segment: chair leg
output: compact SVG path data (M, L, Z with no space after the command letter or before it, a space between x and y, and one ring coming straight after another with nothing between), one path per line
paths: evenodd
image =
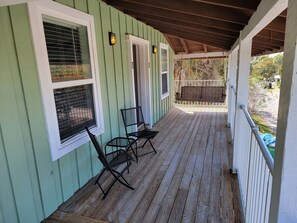
M122 173L121 171L121 173L115 170L112 170L119 175L117 176L120 177L125 181L127 185L130 185L127 181L122 175L123 175L124 169Z
M107 194L103 189L101 185L100 185L98 181L97 183L103 194L104 195L103 198L104 199Z
M104 168L98 176L94 184L94 185L98 183L100 178L103 174L105 171L105 170Z
M113 171L118 174L119 175L117 175L112 172L111 172L112 174L115 178L117 180L123 185L127 187L132 190L134 190L134 188L129 185L129 184L123 176L122 177L123 172L119 173L118 171L112 170ZM124 182L118 177L120 177L126 182Z
M142 147L143 148L149 140L148 138L143 144Z
M154 147L149 138L148 140L155 153L157 153L157 152Z
M133 144L134 144L133 142L127 149L127 153L128 151L131 147L131 150L136 159L136 163L138 163L138 159L137 155L134 150L133 148ZM134 142L136 143L138 142ZM137 147L137 145L135 146ZM137 149L138 148L136 148L136 149Z
M125 183L125 182L122 181L118 178L117 180L123 185L127 187L132 190L134 190L134 188L130 186L130 185Z
M143 148L148 141L156 154L157 153L153 145L150 140L150 138L149 138L143 143L142 148Z

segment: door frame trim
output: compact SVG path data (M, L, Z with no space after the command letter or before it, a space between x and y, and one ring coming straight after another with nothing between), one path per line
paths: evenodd
M126 38L128 42L128 56L130 65L128 65L130 73L132 76L132 85L131 89L132 101L132 106L136 106L135 95L134 75L133 58L133 44L134 44L146 47L145 48L144 52L141 53L144 55L139 55L144 58L146 62L147 61L142 68L141 72L142 74L146 73L148 74L146 78L147 83L146 84L148 88L148 89L145 95L149 107L148 108L149 115L148 116L149 120L145 121L149 124L149 128L152 128L152 120L153 122L152 113L152 104L151 87L151 83L152 83L151 79L150 58L150 42L147 40L134 36L130 35L126 35Z

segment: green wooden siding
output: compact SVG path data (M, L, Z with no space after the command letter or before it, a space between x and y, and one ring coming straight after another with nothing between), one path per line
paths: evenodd
M89 143L84 145L54 162L51 161L50 151L45 123L39 82L35 59L31 32L26 3L7 7L0 7L0 103L0 177L1 181L0 194L0 222L39 222L53 212L62 202L66 200L101 170L102 166L98 161L95 151ZM126 15L98 0L57 0L57 2L90 14L94 16L96 33L97 48L104 118L105 132L99 137L102 144L114 137L125 134L120 114L120 109L132 105L131 87L132 77L129 67L126 33L149 40L150 44L159 47L160 42L166 43L164 36L158 31L131 17ZM150 52L151 60L152 103L153 123L157 122L171 107L173 103L173 52L170 48L170 96L160 101L160 72L159 67L160 59L159 52L155 55ZM111 30L117 37L117 44L109 47L108 34Z

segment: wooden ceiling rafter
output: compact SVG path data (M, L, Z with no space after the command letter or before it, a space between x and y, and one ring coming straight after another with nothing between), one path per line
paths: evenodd
M213 37L216 37L224 39L228 38L227 39L234 41L236 40L236 35L231 36L227 36L219 32L213 32L213 30L209 30L205 29L205 30L200 29L196 29L189 27L176 24L169 23L161 21L157 21L149 19L143 19L143 20L146 24L151 25L155 27L160 27L165 26L169 28L176 29L181 29L187 32L200 35L213 35ZM212 38L211 36L210 38Z
M201 17L210 18L223 21L244 25L246 25L251 15L250 13L243 13L239 10L230 9L219 6L214 7L204 3L196 3L189 1L174 1L174 5L172 0L161 0L163 1L155 0L120 0L122 1L116 0L108 0L108 3L112 5L116 5L116 2L121 2L141 5L144 7L150 7L164 9L168 11L178 12L187 14L192 15L200 15Z
M268 29L279 32L285 33L286 19L286 18L278 16L278 17L275 18L270 24L265 27L267 29Z
M253 48L254 49L263 50L267 50L271 51L275 48L272 47L269 47L261 45L258 45L253 43L252 49Z
M234 31L238 32L243 29L244 25L236 24L237 23L228 22L217 20L211 18L207 18L197 15L190 15L185 13L177 12L173 12L165 9L155 8L151 6L146 6L144 7L138 4L130 3L131 2L115 1L109 0L109 3L112 3L113 6L119 8L129 15L141 12L147 15L157 16L165 18L174 19L178 19L178 20L190 23L197 24L202 24L205 26L223 29L226 30Z
M171 47L174 52L174 54L177 54L178 53L175 49L174 45L171 40L170 37L169 37L166 35L164 35L166 40L167 40L168 43Z
M284 46L284 41L274 40L272 39L268 40L265 38L263 38L259 36L255 36L253 39L254 42L257 42L263 44L267 44L272 46L279 47Z
M285 37L285 34L280 32L277 32L272 30L266 29L264 29L258 33L257 36L262 36L260 37L267 38L276 40L280 40L283 41Z
M109 4L119 9L141 21L157 29L163 33L176 54L180 53L207 52L213 52L221 50L229 50L239 36L239 32L244 28L250 18L257 8L260 0L188 0L186 1L172 0L104 0ZM284 46L284 38L286 15L286 10L285 10L253 38L252 55L270 52L279 51Z
M208 4L220 6L236 9L247 10L254 12L257 8L257 3L258 5L259 1L255 1L251 0L252 1L246 0L239 0L241 1L235 0L224 0L224 2L220 0L192 0L195 2L207 3Z
M183 47L186 54L187 54L191 53L187 45L185 40L181 38L179 38L180 41Z
M128 11L126 12L134 16L140 20L146 23L148 21L154 22L165 23L177 26L185 27L188 28L202 31L221 35L232 37L239 35L239 31L234 31L221 29L221 28L205 26L205 25L190 23L185 21L181 21L177 19L167 18L162 17L153 15L145 14L147 13L139 12Z
M204 44L203 43L204 52L207 53L207 46Z
M209 45L207 42L211 42L215 44L216 43L221 44L228 48L228 49L232 46L233 42L228 39L225 39L218 36L212 36L211 39L208 35L202 34L201 33L197 35L197 33L189 32L185 30L177 28L169 28L165 26L155 26L152 24L148 24L150 25L164 33L165 33L180 37L181 38L195 41ZM204 43L203 41L208 41Z
M199 37L187 34L188 33L183 33L183 35L179 32L174 32L170 30L159 30L170 37L173 36L173 37L180 36L184 39L196 42L203 44L203 43L209 45L214 46L220 49L225 50L229 50L230 46L229 44L221 43L212 41L212 40L207 39L203 39Z

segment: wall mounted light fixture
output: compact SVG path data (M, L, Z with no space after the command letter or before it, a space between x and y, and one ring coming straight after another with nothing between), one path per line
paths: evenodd
M109 33L109 43L111 46L116 44L116 35L114 33L110 32Z
M157 48L154 44L152 47L152 53L155 54L157 53Z

